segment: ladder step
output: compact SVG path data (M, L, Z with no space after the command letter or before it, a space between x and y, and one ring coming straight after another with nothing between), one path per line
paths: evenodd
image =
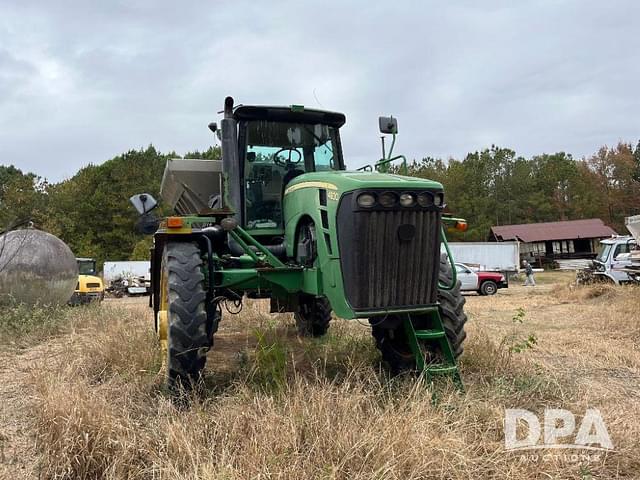
M421 339L435 339L444 338L446 334L445 333L444 331L440 330L416 330L415 333L416 338Z
M455 372L457 371L457 365L443 365L437 364L435 365L429 365L425 366L425 370L430 374L445 374Z

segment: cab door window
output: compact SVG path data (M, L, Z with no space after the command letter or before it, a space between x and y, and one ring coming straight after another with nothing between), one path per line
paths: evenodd
M271 228L283 228L282 208L282 199L285 187L292 179L306 172L336 170L340 168L341 162L337 153L337 130L326 125L255 120L246 122L246 144L244 168L245 190L245 211L246 227L250 229Z

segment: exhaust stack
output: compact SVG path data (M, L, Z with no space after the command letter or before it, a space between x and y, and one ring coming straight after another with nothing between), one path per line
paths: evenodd
M224 107L224 117L221 121L222 170L224 182L224 194L223 201L224 207L231 209L235 212L234 217L239 224L242 224L241 186L240 177L240 167L238 145L238 137L237 122L233 115L233 109L234 101L232 97L228 96L225 100Z

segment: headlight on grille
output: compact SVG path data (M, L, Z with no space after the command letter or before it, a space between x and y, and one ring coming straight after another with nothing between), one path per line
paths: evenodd
M356 193L355 200L355 207L361 209L384 210L402 208L418 210L425 209L433 210L431 209L441 210L444 206L444 196L443 192L426 190L406 191L381 190L371 191L360 191Z
M425 193L420 193L417 197L417 201L420 206L425 208L430 206L434 204L434 200L431 194Z
M400 195L400 202L401 206L406 207L410 207L414 206L415 202L415 200L414 196L410 193L404 193Z
M379 204L384 207L392 207L396 204L397 200L397 195L391 192L385 192L380 195L378 199Z
M357 198L357 202L358 206L365 208L369 208L371 207L376 203L376 199L374 195L369 193L361 193Z

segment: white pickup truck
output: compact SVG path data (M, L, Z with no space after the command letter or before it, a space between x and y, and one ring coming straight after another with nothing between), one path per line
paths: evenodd
M601 246L600 252L593 262L592 273L594 277L599 278L606 279L616 284L631 283L640 283L640 252L639 248L640 238L640 215L625 218L625 224L632 235L611 237L600 242Z

